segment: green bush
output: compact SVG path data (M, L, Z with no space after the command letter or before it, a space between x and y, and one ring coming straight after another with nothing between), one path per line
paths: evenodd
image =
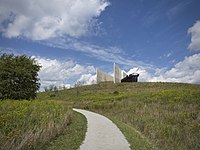
M114 91L113 93L114 95L118 95L120 93L118 91Z
M40 66L36 63L35 59L32 58L24 55L20 56L15 56L12 54L2 54L0 57L0 99L13 99L17 100L22 99L33 99L36 97L36 93L38 90L40 85L39 83L38 74L39 69L40 71Z

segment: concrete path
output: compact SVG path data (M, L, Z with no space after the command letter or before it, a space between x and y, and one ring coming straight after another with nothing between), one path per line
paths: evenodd
M89 111L78 109L72 109L86 116L88 122L87 126L88 126L85 139L80 147L80 150L130 150L129 145L124 136L121 132L113 122L107 118L103 116Z

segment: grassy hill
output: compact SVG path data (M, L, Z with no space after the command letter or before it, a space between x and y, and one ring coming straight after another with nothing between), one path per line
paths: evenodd
M68 105L73 107L86 109L100 113L108 117L114 121L126 136L130 144L132 149L154 149L171 150L169 149L184 150L191 149L195 150L200 149L200 141L199 143L200 135L200 85L185 84L177 83L125 83L115 84L107 82L109 83L102 83L97 85L85 86L75 88L66 90L40 93L38 95L38 100L52 100L63 101Z

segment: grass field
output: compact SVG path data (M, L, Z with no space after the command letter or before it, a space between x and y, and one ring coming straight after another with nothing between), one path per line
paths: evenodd
M101 84L89 86L85 86L67 90L52 92L40 93L37 99L44 100L50 99L55 100L64 100L69 106L86 109L100 113L115 121L126 136L133 149L135 144L138 145L137 149L148 149L149 146L154 149L171 150L187 150L189 149L196 150L200 149L200 85L185 84L177 83L123 83L119 84L105 83L101 83ZM138 139L134 140L131 138L137 134L134 138L143 139L138 141L138 143L134 143ZM145 140L147 144L146 147L140 143ZM127 132L133 131L133 136L128 135Z
M86 118L82 115L74 111L71 117L71 122L63 132L62 135L59 136L50 142L47 146L42 149L46 150L77 150L83 141L85 137L85 135L87 128L87 122Z
M61 145L51 144L56 140L58 136L61 137L71 137L64 141L67 143L69 149L76 150L79 146L83 140L85 135L86 129L86 119L78 114L73 113L73 111L65 104L60 102L46 101L28 101L4 100L0 102L0 150L35 149L62 149ZM78 136L71 133L75 132L80 129ZM59 141L62 142L62 140Z

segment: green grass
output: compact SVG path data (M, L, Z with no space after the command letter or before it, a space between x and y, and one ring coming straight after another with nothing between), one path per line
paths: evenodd
M185 84L177 83L123 83L119 84L105 83L101 83L101 84L89 86L85 86L67 90L59 91L56 93L50 92L38 94L38 99L44 100L48 99L57 100L63 100L69 105L73 107L86 109L100 113L116 121L117 124L124 133L134 150L135 145L134 141L138 141L138 145L145 145L141 143L146 140L154 149L171 150L175 149L178 150L185 150L189 149L196 150L200 149L200 141L199 143L200 135L200 85ZM132 132L133 135L126 134L127 131ZM56 96L51 97L52 93ZM145 149L144 147L136 149ZM146 149L148 149L148 145L147 143Z
M0 102L0 150L29 149L43 149L47 143L49 148L51 147L49 143L52 141L56 141L57 138L66 137L65 143L66 142L64 146L69 147L70 150L77 149L82 141L83 141L84 135L86 131L86 119L82 116L78 114L73 112L66 104L62 102L48 101L28 101L4 100ZM56 144L60 149L62 149L60 145ZM55 150L57 148L54 146Z
M130 145L130 148L133 150L151 150L155 149L151 143L149 142L147 138L146 138L139 132L131 126L128 125L120 121L113 119L111 119L120 129L123 133L127 139Z
M49 150L77 150L82 143L84 139L87 128L87 121L85 117L83 115L76 112L74 112L71 118L71 122L63 132L62 135L59 136L53 140L45 147L42 149Z

